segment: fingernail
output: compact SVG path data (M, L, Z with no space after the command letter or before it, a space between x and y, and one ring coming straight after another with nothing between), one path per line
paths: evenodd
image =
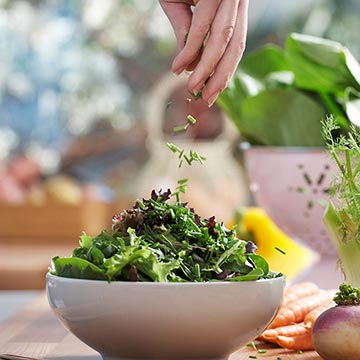
M208 107L210 108L215 102L219 94L219 92L214 93L212 96L209 97L208 102Z
M187 67L181 67L172 71L177 75L180 75L185 69Z

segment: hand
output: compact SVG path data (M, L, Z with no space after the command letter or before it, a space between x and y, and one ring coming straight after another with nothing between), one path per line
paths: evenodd
M228 85L241 59L245 48L247 29L248 0L159 0L162 7L173 27L177 41L179 51L172 64L173 73L179 74L186 70L192 72L188 80L188 90L196 96L201 90L203 100L210 106L215 102L218 96Z

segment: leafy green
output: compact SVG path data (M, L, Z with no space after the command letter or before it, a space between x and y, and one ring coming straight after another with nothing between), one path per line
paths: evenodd
M256 145L279 146L324 146L325 142L321 134L321 121L329 115L333 115L339 127L338 133L346 133L351 123L359 125L360 103L360 65L347 48L337 42L311 36L293 33L289 35L283 49L279 47L269 44L244 57L239 66L229 86L220 94L217 103L236 126L243 140Z
M308 90L342 96L346 87L353 87L360 90L360 67L347 48L337 42L311 36L299 34L291 34L288 38L285 47L285 56L295 76L295 82L298 87Z
M280 146L324 146L324 141L321 135L321 124L319 120L325 116L323 108L315 101L311 98L298 91L292 91L288 89L275 89L273 90L265 90L255 96L249 97L244 100L241 105L242 118L235 122L242 135L248 139L253 143L265 145ZM266 117L262 116L266 112ZM307 133L307 137L303 135Z
M139 281L172 282L195 281L195 282L228 280L235 281L251 281L263 278L269 278L281 275L270 272L267 261L255 252L257 247L252 243L236 238L236 229L229 230L214 218L202 219L187 204L177 201L171 204L172 195L169 189L165 192L157 192L153 191L149 199L138 200L132 208L124 211L113 217L113 230L111 234L104 230L99 235L92 237L84 234L80 237L79 246L73 250L71 257L65 258L55 257L52 262L51 272L56 275L71 278L94 279L113 281Z

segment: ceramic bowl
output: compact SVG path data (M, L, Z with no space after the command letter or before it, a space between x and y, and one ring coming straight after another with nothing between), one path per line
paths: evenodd
M173 283L113 282L64 278L47 274L46 288L49 303L62 324L77 337L92 348L100 353L105 360L155 359L160 360L182 360L191 359L214 360L227 359L229 355L252 340L260 334L273 318L281 305L285 283L285 277L263 280L243 282Z
M324 148L286 147L272 147L268 146L258 147L250 147L244 144L242 146L245 168L250 190L257 204L262 207L280 228L288 235L302 243L318 253L326 257L337 256L336 249L330 238L323 222L324 208L326 201L329 200L328 191L337 173L337 166Z

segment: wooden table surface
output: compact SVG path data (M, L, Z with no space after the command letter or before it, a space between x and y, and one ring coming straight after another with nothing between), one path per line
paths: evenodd
M0 354L13 354L31 357L36 359L77 360L101 360L100 355L69 333L59 322L48 305L45 293L43 293L37 298L14 315L0 323ZM258 344L257 349L267 349L266 353L259 353L251 347L244 347L232 355L229 360L248 360L256 357L256 359L287 360L320 360L321 358L313 351L308 351L298 354L298 352L281 349L268 348L264 345Z

